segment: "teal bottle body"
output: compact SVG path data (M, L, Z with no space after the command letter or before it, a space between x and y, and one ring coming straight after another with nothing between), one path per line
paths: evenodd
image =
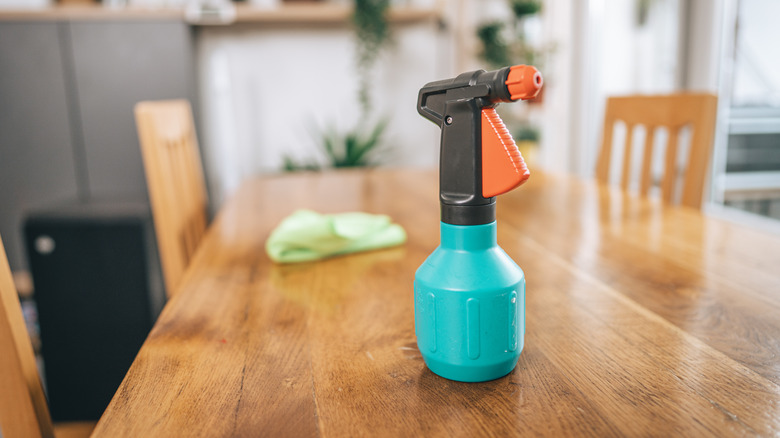
M440 376L456 381L475 382L493 380L508 374L516 365L524 345L525 323L525 279L523 271L496 243L496 221L480 225L454 225L441 222L441 244L417 270L414 283L415 325L418 347L429 369Z

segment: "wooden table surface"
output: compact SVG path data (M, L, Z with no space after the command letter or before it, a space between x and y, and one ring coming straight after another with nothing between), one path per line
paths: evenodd
M427 171L375 170L281 176L248 181L220 212L199 249L182 289L167 305L97 427L93 436L502 436L516 434L554 436L777 436L780 426L780 238L707 217L694 210L664 206L574 178L534 173L527 185L498 199L498 241L527 274L526 345L515 370L504 378L484 383L459 383L438 377L426 369L415 343L412 286L415 270L438 243L437 174ZM389 214L408 231L408 243L399 247L298 265L274 265L264 253L264 243L274 225L299 207L325 212L360 211Z

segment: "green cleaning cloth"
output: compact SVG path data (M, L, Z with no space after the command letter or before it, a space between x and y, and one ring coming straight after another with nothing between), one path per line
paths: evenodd
M266 250L270 258L279 263L292 263L316 260L330 256L388 247L401 244L406 241L406 233L400 225L392 223L388 216L356 212L336 214L322 214L308 210L299 210L284 219L272 232L266 243Z

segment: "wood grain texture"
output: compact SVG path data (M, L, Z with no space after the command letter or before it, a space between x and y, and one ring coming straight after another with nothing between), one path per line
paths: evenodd
M656 129L663 128L667 131L667 146L662 148L664 159L664 171L661 181L661 198L668 203L676 203L679 189L679 204L697 208L701 207L703 191L713 145L717 108L717 97L711 94L682 93L678 94L649 96L643 95L611 97L607 99L602 132L602 145L596 168L597 179L603 183L610 183L613 151L613 132L618 121L626 124L626 133L620 177L620 186L628 191L635 174L639 173L639 194L647 196L651 181L652 152ZM690 127L692 133L689 152L682 169L678 165L678 138L683 127ZM645 144L632 145L634 129L641 124L645 130ZM641 170L633 171L633 152L639 146L643 147Z
M374 170L278 176L248 181L224 207L201 244L176 296L169 302L95 431L94 436L166 436L188 434L211 436L571 436L770 436L780 434L780 279L774 271L780 264L780 239L703 216L696 210L631 196L618 189L568 177L535 173L525 186L498 199L498 241L527 273L527 336L517 368L505 378L483 383L452 382L428 372L415 344L412 284L415 270L438 243L437 173L428 171ZM409 241L400 247L295 265L275 265L265 256L264 243L273 226L299 207L325 212L360 211L388 214L407 229Z

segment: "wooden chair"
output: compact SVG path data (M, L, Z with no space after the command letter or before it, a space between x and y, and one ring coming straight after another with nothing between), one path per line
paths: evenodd
M207 224L207 196L191 108L189 102L183 100L147 101L138 103L134 109L142 153L167 295L173 296L197 246L205 232Z
M53 425L37 367L34 352L24 320L19 300L3 245L0 238L0 435L6 438L25 437L86 437L90 435L95 426L96 422L72 422Z
M17 292L14 285L4 248L0 240L0 429L4 437L49 437L54 435L54 430L38 371L33 350L23 317Z
M609 184L614 125L616 121L623 121L627 126L621 176L621 187L627 191L630 184L633 130L638 125L644 125L646 130L639 188L641 196L647 196L652 182L652 167L653 147L657 128L664 127L668 133L667 145L664 156L664 172L661 184L661 194L664 202L673 203L676 190L679 171L677 167L678 137L683 127L690 126L692 131L690 152L681 176L682 184L681 204L699 209L702 201L702 195L713 143L717 108L717 96L709 94L675 94L662 96L637 96L611 97L607 100L602 137L602 145L596 168L597 181Z

